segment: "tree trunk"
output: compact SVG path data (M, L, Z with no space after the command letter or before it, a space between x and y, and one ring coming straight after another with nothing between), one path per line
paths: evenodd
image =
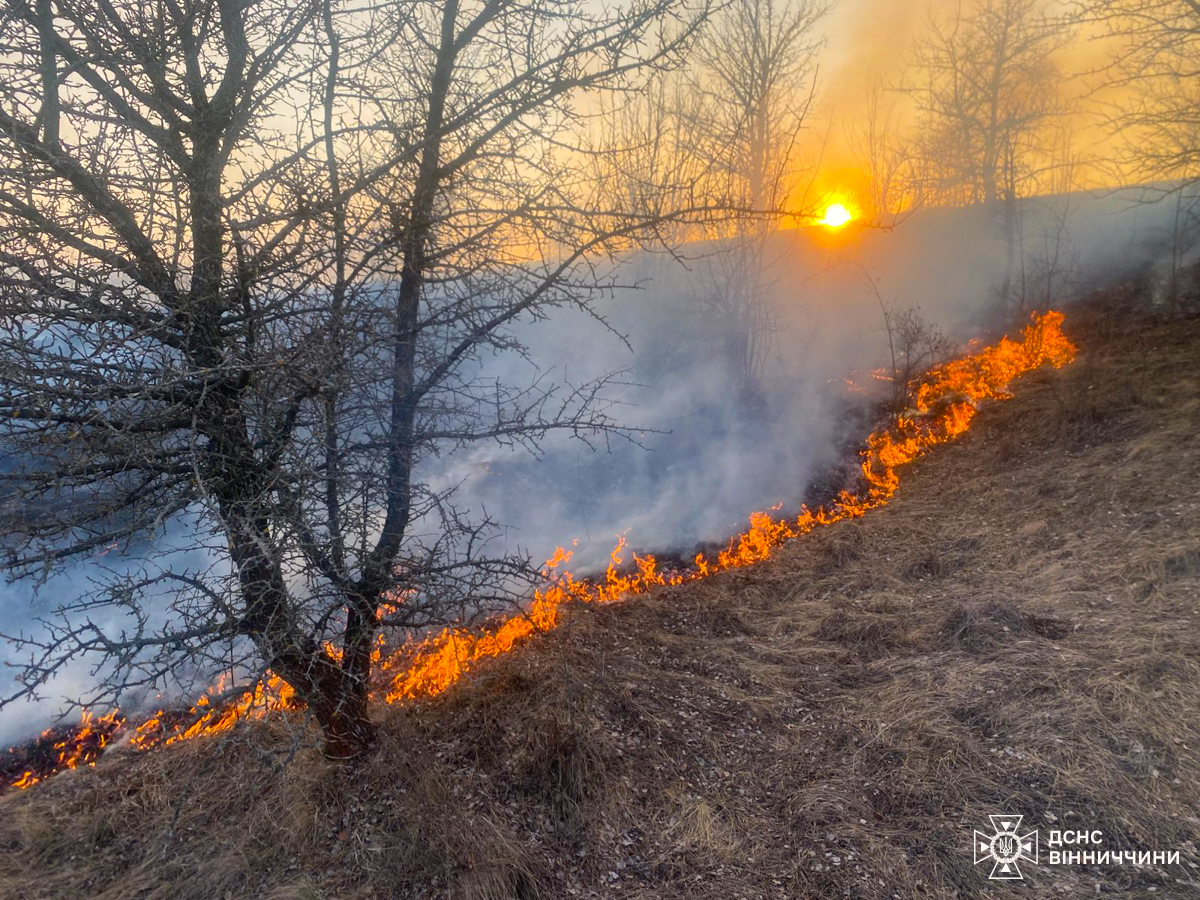
M254 641L272 672L289 684L312 711L324 733L324 753L332 759L354 759L369 750L375 734L366 709L372 617L363 618L352 597L348 599L351 640L345 648L345 669L297 622L271 528L269 480L255 450L243 403L247 379L224 376L215 384L199 410L200 429L211 443L211 465L205 473L226 524L230 552L238 577L244 607L238 629ZM218 370L226 359L221 335L224 226L222 220L222 183L217 124L201 117L206 124L197 140L190 189L193 235L194 270L189 309L191 324L187 348L194 365Z
M1006 196L1004 200L1004 225L1006 249L1006 258L1001 300L1006 308L1012 300L1012 285L1015 260L1015 218L1014 201L1011 196Z
M374 745L376 730L368 715L368 695L366 682L353 678L342 678L340 690L333 694L322 691L311 708L322 730L324 738L323 752L327 759L345 761L359 759L368 753Z

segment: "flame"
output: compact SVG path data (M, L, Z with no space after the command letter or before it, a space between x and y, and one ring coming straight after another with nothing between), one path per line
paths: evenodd
M825 210L824 217L819 223L831 228L839 228L851 221L853 217L851 213L843 203L839 202L835 202L828 205Z
M36 768L28 768L12 782L11 786L22 789L32 786L63 770L74 769L84 765L93 766L106 747L125 724L125 716L115 710L99 717L85 709L81 714L80 722L72 733L51 745L52 756L44 763ZM56 729L48 729L43 732L40 741L47 741L52 739Z
M659 573L655 557L632 554L633 572L621 573L625 539L619 538L603 578L593 581L578 580L565 570L537 593L529 612L516 615L492 630L472 632L449 628L408 648L382 664L390 682L384 698L389 703L440 694L456 682L479 660L509 652L518 641L539 631L552 630L559 622L559 607L569 601L605 604L643 593L656 586L682 583L765 560L785 541L841 519L856 518L887 503L899 488L899 468L934 447L967 431L981 401L1009 398L1008 386L1017 376L1046 364L1059 368L1073 360L1077 348L1062 334L1063 313L1052 311L1033 318L1019 342L1004 338L998 343L930 371L919 386L914 415L870 435L861 459L862 488L857 492L843 491L834 503L812 510L802 507L797 518L776 518L766 511L751 514L749 530L731 539L727 547L715 555L697 554L690 573ZM571 552L559 547L545 566L548 576L571 559Z
M201 735L210 735L230 730L241 720L252 717L260 717L271 711L294 708L298 705L294 689L271 671L264 678L258 681L251 688L239 691L228 687L229 675L222 675L218 682L196 701L185 716L172 716L165 710L161 710L138 726L131 740L131 745L140 750L169 745ZM190 722L184 727L172 726L172 720Z
M561 623L561 609L568 602L606 604L643 594L658 586L679 584L764 561L784 542L836 521L859 517L887 503L899 489L899 469L939 444L950 441L968 429L981 402L1010 398L1009 386L1018 376L1047 364L1057 368L1072 362L1077 349L1062 332L1063 313L1050 311L1034 317L1018 342L1007 338L928 372L917 389L914 408L897 422L870 434L861 453L860 482L855 491L844 490L832 503L812 510L802 506L797 516L777 517L780 507L751 514L749 528L716 554L697 553L688 571L660 570L655 556L628 553L632 566L625 566L626 539L619 537L602 578L577 580L567 568L574 551L559 546L543 568L545 584L535 592L529 608L481 630L452 627L391 650L381 633L372 654L380 681L372 696L391 704L442 695L481 660L505 654L534 634L553 630ZM130 742L135 749L144 750L230 729L240 720L300 706L292 688L271 673L245 690L229 690L223 677L185 713L161 711L138 725ZM93 762L124 726L126 718L116 711L95 719L87 712L74 736L54 745L57 763L41 772L30 769L10 784L24 789L63 769ZM390 598L380 612L396 607L404 596ZM331 662L341 659L339 649L326 645Z

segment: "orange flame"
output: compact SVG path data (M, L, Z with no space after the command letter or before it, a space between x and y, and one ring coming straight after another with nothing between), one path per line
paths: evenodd
M537 593L530 611L512 617L493 630L474 633L449 628L406 649L382 665L390 680L384 699L389 703L442 693L464 675L478 660L508 652L518 640L558 625L558 609L564 602L608 603L645 592L654 587L699 579L723 570L751 565L768 558L776 547L819 526L859 516L888 502L900 486L897 469L936 445L950 440L967 430L981 401L1008 398L1008 386L1017 376L1046 364L1059 368L1073 360L1076 348L1062 332L1063 313L1052 310L1033 319L1019 342L1007 339L930 371L916 394L916 414L893 427L871 433L860 462L864 487L858 494L844 491L832 505L814 510L803 508L796 519L777 519L765 511L751 514L749 530L731 539L728 546L714 557L696 554L693 571L683 575L661 575L654 557L633 555L634 571L627 575L620 572L625 539L619 538L603 580L579 581L566 571ZM547 574L571 559L571 552L559 547L547 564ZM402 658L405 664L397 672L393 662Z
M188 727L172 729L168 724L168 714L163 709L138 726L130 742L137 749L150 749L162 745L170 745L196 736L214 734L227 731L244 718L263 715L272 710L294 708L297 702L294 689L274 673L268 672L265 678L255 683L252 689L239 692L227 689L228 675L223 675L214 687L196 701L183 721L190 721Z
M98 717L84 709L77 729L63 740L55 742L52 748L53 756L51 764L42 767L42 772L32 768L27 769L13 781L11 786L22 789L32 786L61 771L85 765L93 766L106 747L124 726L125 718L118 710ZM43 738L48 738L54 733L54 729L49 729L43 733Z
M1077 349L1062 332L1063 314L1052 310L1034 318L1018 342L1008 338L930 371L920 383L911 415L869 436L861 458L861 486L856 492L844 491L831 504L811 510L803 506L795 518L775 518L779 508L750 515L750 527L715 555L696 554L691 571L662 573L654 556L631 553L632 571L623 565L626 539L619 538L602 579L579 580L564 568L574 553L560 546L542 569L547 583L535 593L529 608L480 631L455 626L388 652L382 633L371 655L383 683L377 693L387 704L437 696L455 684L480 660L505 654L532 635L554 629L561 622L560 609L567 602L607 604L642 594L657 586L678 584L767 560L782 543L824 525L860 516L889 502L899 487L898 469L939 444L953 439L968 429L981 401L1008 399L1010 383L1020 375L1047 364L1057 368L1072 362ZM142 750L225 731L241 720L299 706L294 690L271 672L263 681L240 693L227 691L224 677L183 715L160 712L137 727L130 744ZM118 711L95 719L87 712L76 735L55 745L57 765L41 774L28 770L11 785L25 788L60 770L93 763L126 722ZM341 659L338 647L325 647L333 660ZM404 598L391 598L382 611L393 607Z

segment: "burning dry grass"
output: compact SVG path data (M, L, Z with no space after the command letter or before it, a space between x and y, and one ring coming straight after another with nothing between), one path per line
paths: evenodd
M685 584L767 560L784 542L841 521L859 517L887 504L899 488L900 468L967 431L981 403L1010 397L1009 386L1017 377L1045 366L1061 367L1073 361L1077 350L1062 330L1063 314L1058 311L1035 312L1016 340L1007 337L928 370L921 378L912 410L868 435L853 485L813 508L802 505L797 516L779 515L780 507L750 514L750 529L729 539L727 546L697 553L692 561L661 560L650 554L629 554L621 537L603 577L578 579L565 567L574 553L560 546L544 566L545 583L535 592L527 608L474 629L455 625L393 648L382 633L371 655L374 672L372 699L392 704L431 698L445 692L482 661L510 653L525 642L560 626L564 604L603 604L627 600L662 587ZM144 751L225 732L246 720L296 711L295 690L271 672L251 690L230 686L225 674L187 710L161 710L135 726L131 746ZM88 710L75 732L50 730L32 744L11 748L0 769L0 787L28 788L59 772L94 764L107 746L121 739L127 716L117 709L94 721ZM325 647L331 664L341 659L341 651L335 644Z
M1014 402L984 409L968 436L917 463L895 502L871 515L818 530L762 565L655 591L635 603L577 609L533 650L483 662L471 679L434 701L386 709L379 754L355 770L330 767L303 747L283 769L269 764L268 748L290 745L287 718L238 729L231 738L185 743L169 754L128 754L0 800L0 895L9 898L335 898L448 897L476 900L583 897L732 898L1114 895L1195 896L1200 795L1200 635L1195 601L1200 584L1200 454L1200 321L1137 325L1111 310L1076 312L1068 321L1085 352L1076 367L1026 377ZM1167 868L1027 867L1028 884L1005 888L972 865L970 834L997 811L1022 812L1032 827L1103 829L1106 849L1179 849L1183 864Z

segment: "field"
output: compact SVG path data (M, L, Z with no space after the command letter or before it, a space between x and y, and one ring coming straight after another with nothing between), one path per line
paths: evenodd
M272 751L294 743L284 719L138 757L111 752L97 766L0 798L0 896L7 898L463 898L865 898L1113 896L1193 897L1200 886L1200 609L1200 318L1148 318L1132 287L1068 312L1066 330L1082 351L1073 366L1023 377L1012 400L985 408L965 436L912 465L890 506L796 540L763 564L605 608L571 609L568 625L488 664L438 701L382 711L380 752L357 769L334 769L306 746L284 759ZM1024 882L988 881L991 862L973 863L972 833L1003 812L1042 832L1041 865L1020 862ZM1049 831L1102 831L1101 851L1180 851L1177 865L1049 865Z

